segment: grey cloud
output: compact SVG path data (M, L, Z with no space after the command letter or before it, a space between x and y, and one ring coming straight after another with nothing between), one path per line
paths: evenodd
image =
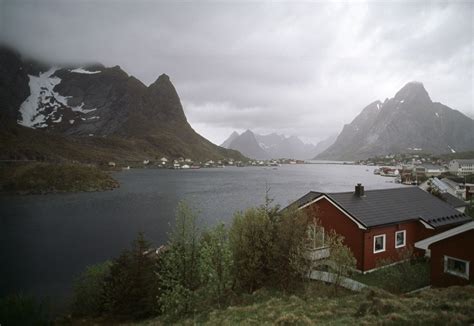
M424 82L433 99L473 116L473 4L466 2L413 1L393 2L288 2L278 3L266 2L202 1L198 2L144 1L6 1L0 2L0 40L13 45L26 54L53 62L80 62L99 61L107 65L118 65L148 85L164 72L170 75L183 101L188 119L197 130L218 144L234 129L243 130L250 128L264 132L276 131L298 135L316 141L341 130L369 102L391 96L408 81L417 80Z

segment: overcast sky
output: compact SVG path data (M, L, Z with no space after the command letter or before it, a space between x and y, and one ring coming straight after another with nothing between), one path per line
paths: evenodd
M162 73L169 74L179 94L189 121L196 131L219 145L233 130L251 129L260 133L278 132L288 135L297 135L307 141L315 142L338 132L372 101L392 97L407 82L414 80L423 82L433 101L439 101L474 118L474 85L473 79L474 41L474 2L468 1L355 1L291 1L286 2L256 1L71 1L12 1L0 0L0 40L15 47L22 53L53 62L97 61L109 66L118 65L148 85Z

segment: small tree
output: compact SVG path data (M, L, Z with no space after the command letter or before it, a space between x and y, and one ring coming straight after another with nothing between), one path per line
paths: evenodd
M231 274L232 258L232 253L230 247L228 236L228 232L222 222L206 233L204 235L201 242L199 265L199 273L202 289L206 297L217 301L218 306L220 307L221 300L225 293L230 287L232 282Z
M107 260L106 262L90 266L88 266L84 272L75 280L73 290L72 311L73 315L80 316L91 316L93 317L101 315L104 311L105 297L105 284L106 280L110 275L110 270L113 263Z
M0 325L16 325L20 326L25 325L52 325L47 307L43 302L39 302L33 297L29 295L19 294L15 294L0 298Z
M239 212L234 215L233 222L230 232L230 244L234 263L233 267L234 279L237 286L251 293L265 283L269 277L270 271L269 262L271 258L272 242L272 224L265 208L253 208L249 209L243 213Z
M149 243L144 238L141 232L133 242L132 249L123 251L121 255L114 260L110 270L110 274L105 283L106 305L107 310L111 315L127 318L140 319L156 314L158 309L157 298L159 296L158 283L158 279L155 272L156 266L156 261L147 255L150 249Z
M307 258L306 249L306 244L307 216L303 211L296 208L289 208L282 213L276 226L276 237L273 246L272 258L271 263L272 273L277 284L288 290L292 281L299 278L304 279L307 277L310 266L310 262Z
M330 259L331 263L329 265L331 271L335 277L334 281L335 289L336 294L339 287L344 277L349 275L351 271L356 267L356 260L352 253L352 251L343 243L344 237L338 234L333 231L326 237L330 250Z
M200 283L198 266L199 258L199 243L200 235L197 223L197 216L189 206L182 201L178 206L176 214L176 223L170 235L170 239L168 245L168 249L161 262L160 278L162 293L160 300L161 308L164 313L171 317L179 316L181 314L189 313L194 308L195 300L195 292L198 288Z

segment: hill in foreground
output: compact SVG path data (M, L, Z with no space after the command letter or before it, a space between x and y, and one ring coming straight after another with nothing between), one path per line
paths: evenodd
M304 295L297 296L289 294L270 292L266 290L261 290L249 296L245 303L236 305L220 310L215 310L197 315L193 318L181 321L182 324L190 325L196 323L210 325L252 324L259 325L312 325L316 324L331 325L342 325L407 324L430 325L472 324L474 320L474 286L469 286L438 289L429 289L418 293L398 296L376 288L368 289L356 294L346 293L341 293L337 296L327 295L332 287L321 284ZM164 323L158 319L142 322L137 325L149 325Z

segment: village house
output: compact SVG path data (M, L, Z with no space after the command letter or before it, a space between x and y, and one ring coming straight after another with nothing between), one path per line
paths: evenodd
M438 287L442 287L454 285L461 285L472 284L474 279L473 267L470 262L474 262L474 221L470 222L435 235L415 243L415 247L425 251L426 255L430 257L431 279L431 285Z
M460 193L456 191L451 187L449 183L445 182L446 178L441 180L435 177L433 177L422 183L419 188L431 193L436 192L438 193L440 198L462 213L464 213L469 204L463 200L463 196L464 189Z
M439 176L443 173L447 172L447 170L443 167L442 166L425 163L424 164L417 166L416 167L416 173L423 175L427 177Z
M456 159L458 160L454 160L450 161L448 169L449 169L449 172L458 176L464 176L474 174L474 159Z
M402 250L413 249L416 242L472 220L442 200L416 187L373 190L365 191L362 185L358 184L353 192L327 193L311 191L293 203L288 207L295 205L299 209L304 210L310 217L318 219L324 234L333 230L344 237L344 242L351 250L357 261L356 268L363 272L368 272L380 267L380 262L389 260L395 262L401 259Z
M168 159L166 157L162 157L160 160L160 161L162 165L166 165L168 163Z

